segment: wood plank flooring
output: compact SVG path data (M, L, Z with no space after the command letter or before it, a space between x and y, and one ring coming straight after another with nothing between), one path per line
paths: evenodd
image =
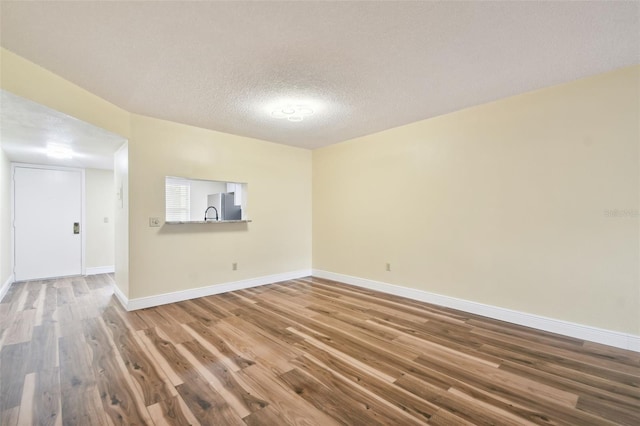
M314 278L301 279L126 313L113 296L111 274L13 284L0 306L0 425L28 425L350 425L527 425L640 425L640 354L546 333L449 309Z

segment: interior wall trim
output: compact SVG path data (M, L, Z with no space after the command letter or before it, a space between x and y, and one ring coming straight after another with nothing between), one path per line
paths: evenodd
M303 270L293 271L254 278L202 287L140 298L128 299L120 290L114 283L114 290L117 297L127 311L132 311L196 298L239 290L279 282L311 276L311 269L305 269Z
M127 308L129 301L127 297L118 286L115 281L116 280L112 280L112 285L114 292L114 294L122 306L127 310L129 310Z
M412 299L487 317L571 337L634 351L640 352L640 336L626 333L608 330L508 309L424 291L367 279L327 271L314 269L311 274L316 277L337 281L343 283Z
M86 270L85 275L93 275L110 273L114 273L115 271L115 266L113 265L108 265L110 266L91 267L87 267Z
M10 287L14 281L14 277L12 273L2 285L0 288L0 303L8 291Z

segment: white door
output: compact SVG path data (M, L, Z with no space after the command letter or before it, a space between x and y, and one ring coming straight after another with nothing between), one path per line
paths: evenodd
M72 170L33 168L26 166L15 166L14 172L14 272L16 281L48 278L82 274L82 216L83 176L81 170Z

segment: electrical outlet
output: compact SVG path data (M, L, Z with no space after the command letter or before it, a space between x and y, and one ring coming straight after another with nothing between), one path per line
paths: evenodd
M160 219L157 217L149 217L149 227L160 227Z
M386 263L386 271L391 271L391 265L390 263Z
M104 223L109 223L109 218L108 217L104 217Z
M238 269L238 264L237 262L233 262L232 265L232 270L234 270L234 271Z

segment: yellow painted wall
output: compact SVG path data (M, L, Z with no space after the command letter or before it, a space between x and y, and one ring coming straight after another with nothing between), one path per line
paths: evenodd
M639 226L637 212L639 201L639 67L630 68L442 116L324 148L313 152L133 115L2 48L0 86L7 90L131 139L128 147L119 152L115 173L116 187L124 185L123 207L115 212L116 276L120 290L130 299L309 268L313 238L313 268L371 279L602 328L640 334ZM164 175L249 182L249 216L255 221L247 225L224 224L148 227L149 216L164 217ZM5 278L8 255L5 246L0 247L0 280ZM4 242L9 223L0 213L0 235ZM0 161L0 175L7 173L7 161ZM7 192L8 185L0 181L0 198ZM231 262L239 262L239 271L231 271ZM384 263L391 262L392 272L384 272Z
M207 130L156 119L132 115L132 134L129 142L130 276L129 298L136 298L311 268L311 151ZM181 176L190 178L242 182L248 183L248 216L254 222L247 224L213 224L165 225L159 228L149 228L149 217L160 217L164 223L165 206L164 176ZM238 271L232 271L232 262L240 264Z
M621 332L640 334L639 216L640 67L632 67L567 84L491 103L323 148L313 152L313 267L317 269L385 282L472 301ZM392 272L385 272L385 262L392 264Z

